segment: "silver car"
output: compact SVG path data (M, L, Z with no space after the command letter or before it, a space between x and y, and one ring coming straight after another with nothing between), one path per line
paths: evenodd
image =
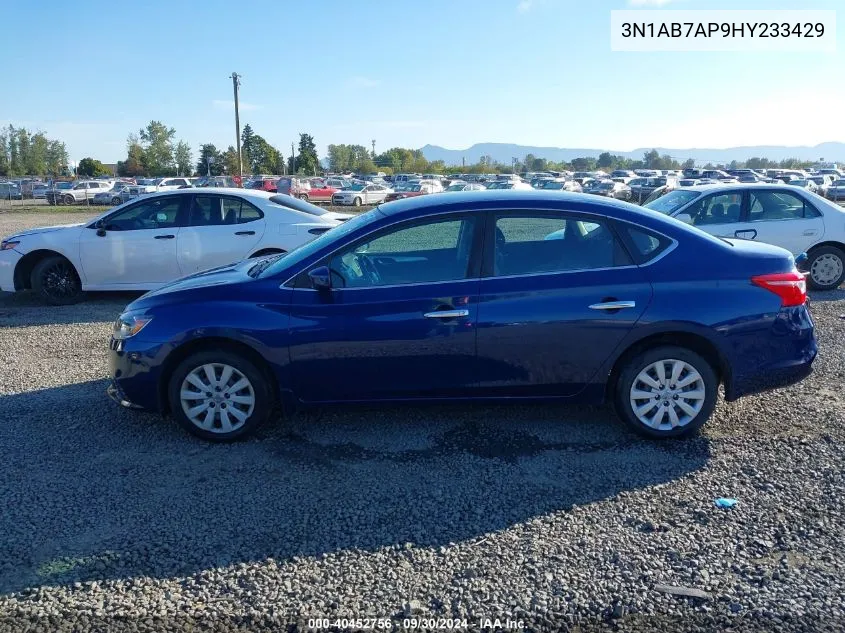
M362 183L352 185L346 189L336 192L332 197L332 204L339 206L354 206L359 207L363 205L372 205L382 203L387 195L393 192L392 188L377 184L366 184Z
M96 205L110 205L115 206L123 203L122 192L130 186L125 183L116 183L114 187L111 190L95 194L92 203Z

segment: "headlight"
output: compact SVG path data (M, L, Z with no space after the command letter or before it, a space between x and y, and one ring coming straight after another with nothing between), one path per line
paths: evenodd
M114 322L113 333L113 337L118 340L123 340L133 336L146 326L153 318L148 316L126 315L122 315Z
M0 243L0 251L6 250L10 250L16 247L21 242L18 240L5 240Z

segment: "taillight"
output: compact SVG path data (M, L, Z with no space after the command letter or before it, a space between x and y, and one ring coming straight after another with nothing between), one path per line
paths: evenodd
M805 275L795 270L787 273L779 273L754 276L751 280L753 284L777 294L782 299L782 307L799 306L804 304L807 298L806 289L806 280Z

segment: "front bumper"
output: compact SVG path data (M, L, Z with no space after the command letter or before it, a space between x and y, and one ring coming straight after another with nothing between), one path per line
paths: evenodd
M0 291L11 292L15 292L14 275L15 269L22 256L22 255L12 248L11 250L0 251Z
M160 396L159 386L161 373L166 352L163 344L129 338L124 340L117 340L111 337L109 347L109 376L111 383L107 390L108 395L124 407L157 411L163 408Z

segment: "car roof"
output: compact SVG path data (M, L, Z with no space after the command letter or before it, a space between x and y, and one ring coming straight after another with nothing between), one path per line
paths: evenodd
M250 198L258 198L266 200L277 195L285 195L254 189L250 189L226 187L190 187L188 188L166 191L153 192L144 195L144 198L177 195L188 195L203 192L207 194L224 194L237 195Z
M766 189L777 188L781 186L776 183L742 183L736 182L734 183L717 183L700 185L695 187L696 191L708 192L724 190L749 189Z

